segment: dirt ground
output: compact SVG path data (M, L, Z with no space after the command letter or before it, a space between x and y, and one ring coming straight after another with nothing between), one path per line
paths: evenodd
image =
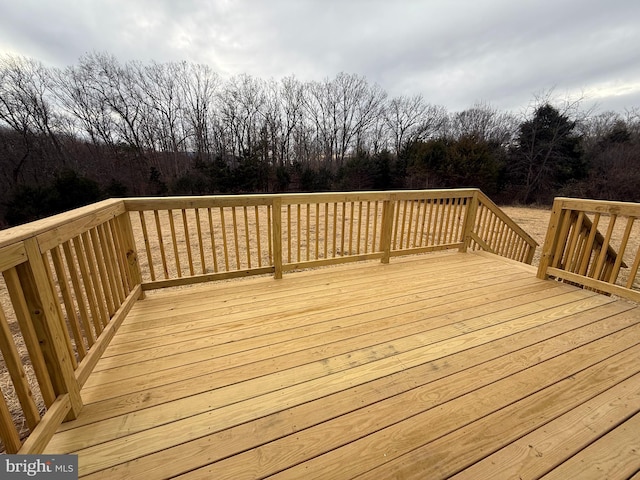
M533 262L533 265L537 266L539 262L544 241L550 218L551 207L525 207L501 206L500 208L517 224L527 232L539 245L536 250Z

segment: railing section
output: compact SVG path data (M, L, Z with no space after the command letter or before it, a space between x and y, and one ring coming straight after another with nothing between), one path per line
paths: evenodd
M631 203L557 198L554 203L538 273L539 278L553 277L592 289L640 301L638 270L640 263L640 224L636 221L640 215L640 205Z
M525 263L531 264L538 244L483 193L478 192L477 210L474 215L474 220L469 233L469 248L473 250L482 250Z
M480 249L530 264L537 244L482 193L474 189L445 190L228 196L144 198L125 199L125 205L131 216L134 234L138 241L144 289L160 288L233 277L271 273L278 279L284 272L297 269L378 258L387 263L392 256L446 249Z
M6 453L40 453L62 420L75 418L82 407L80 389L129 309L141 292L132 234L123 201L107 201L9 231L0 238L0 269L4 293L0 311L0 344L5 370L0 398L0 437ZM23 418L25 425L15 425L15 418Z
M167 287L240 276L270 273L274 271L273 224L272 215L274 199L268 196L247 195L246 196L135 198L125 200L126 207L130 214L134 237L138 239L138 251L143 252L139 257L145 289Z
M375 258L386 264L393 256L447 249L482 249L530 263L536 244L477 189L193 197L141 198L109 200L16 228L0 232L0 345L3 361L0 365L0 436L5 452L40 453L62 420L75 418L83 406L79 391L134 302L143 295L144 290L248 275L271 274L280 279L284 271Z

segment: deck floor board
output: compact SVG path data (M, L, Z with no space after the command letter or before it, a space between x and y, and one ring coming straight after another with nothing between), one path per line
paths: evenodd
M136 303L81 392L86 406L77 420L63 424L48 446L49 453L79 453L81 478L260 478L273 475L282 478L445 478L457 474L459 478L496 478L496 469L512 472L562 473L563 464L584 463L594 451L595 472L615 468L604 454L609 440L627 471L637 464L632 448L624 448L640 411L640 311L635 305L557 282L536 279L533 269L485 255L441 253L394 259L387 265L371 262L287 274L282 280L255 278L152 293ZM531 455L532 445L545 455ZM547 431L566 432L552 438Z

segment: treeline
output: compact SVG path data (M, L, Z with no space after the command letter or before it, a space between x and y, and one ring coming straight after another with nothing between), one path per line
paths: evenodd
M65 69L48 67L30 58L10 56L0 57L0 225L16 224L109 196L341 190L407 188L479 187L499 202L546 203L559 194L640 202L640 111L594 113L581 111L580 104L537 99L529 112L518 116L481 103L458 113L428 103L422 95L389 97L383 89L358 75L342 73L320 81L303 82L293 77L269 81L242 74L225 80L204 64L120 62L108 54L92 53Z

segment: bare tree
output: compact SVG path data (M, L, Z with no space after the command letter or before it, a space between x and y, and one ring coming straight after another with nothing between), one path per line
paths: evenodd
M63 70L54 70L54 79L56 96L61 105L75 121L76 135L83 137L88 136L94 146L106 145L115 153L117 141L115 134L115 124L106 97L98 94L99 89L95 85L96 78L94 74L92 64L81 61L80 65L67 67Z
M304 116L303 103L304 99L303 84L292 76L281 80L278 90L276 94L279 99L280 112L280 125L281 131L279 160L281 165L288 165L292 164L295 157L294 148L295 132L304 128Z
M184 123L186 123L185 130L192 141L190 148L202 159L208 159L215 153L215 140L210 137L215 136L213 128L215 121L216 114L214 106L215 95L220 87L221 81L218 75L205 65L181 63L182 70L177 77L182 91Z
M42 63L25 57L5 56L0 59L0 121L4 122L7 126L20 135L23 143L23 153L11 164L11 178L13 183L17 183L22 174L26 162L33 154L37 144L43 140L48 143L51 149L45 146L38 151L39 161L38 167L31 170L35 176L52 173L51 162L58 161L65 163L65 157L57 132L61 122L52 99L51 90L52 86L50 76ZM49 158L49 150L54 152L56 159Z
M393 143L394 153L398 154L406 144L426 139L435 134L443 127L446 117L446 112L444 108L427 104L421 95L416 95L411 97L405 96L395 97L389 102L384 113L384 118Z
M326 79L321 82L308 82L305 89L304 103L306 112L315 128L317 143L321 146L324 162L331 167L335 163L338 167L343 164L346 156L361 148L371 126L374 125L381 112L386 93L377 85L371 86L367 83L366 79L357 75L341 73L332 80Z
M236 158L252 156L255 143L258 139L264 117L263 112L265 101L264 86L263 82L248 75L239 75L230 79L224 86L218 97L220 116L224 131L231 147L229 153Z
M450 129L450 133L454 138L467 137L471 137L484 140L497 145L508 146L513 140L517 130L517 120L512 114L498 111L496 108L484 103L477 103L472 108L456 113L451 116Z

